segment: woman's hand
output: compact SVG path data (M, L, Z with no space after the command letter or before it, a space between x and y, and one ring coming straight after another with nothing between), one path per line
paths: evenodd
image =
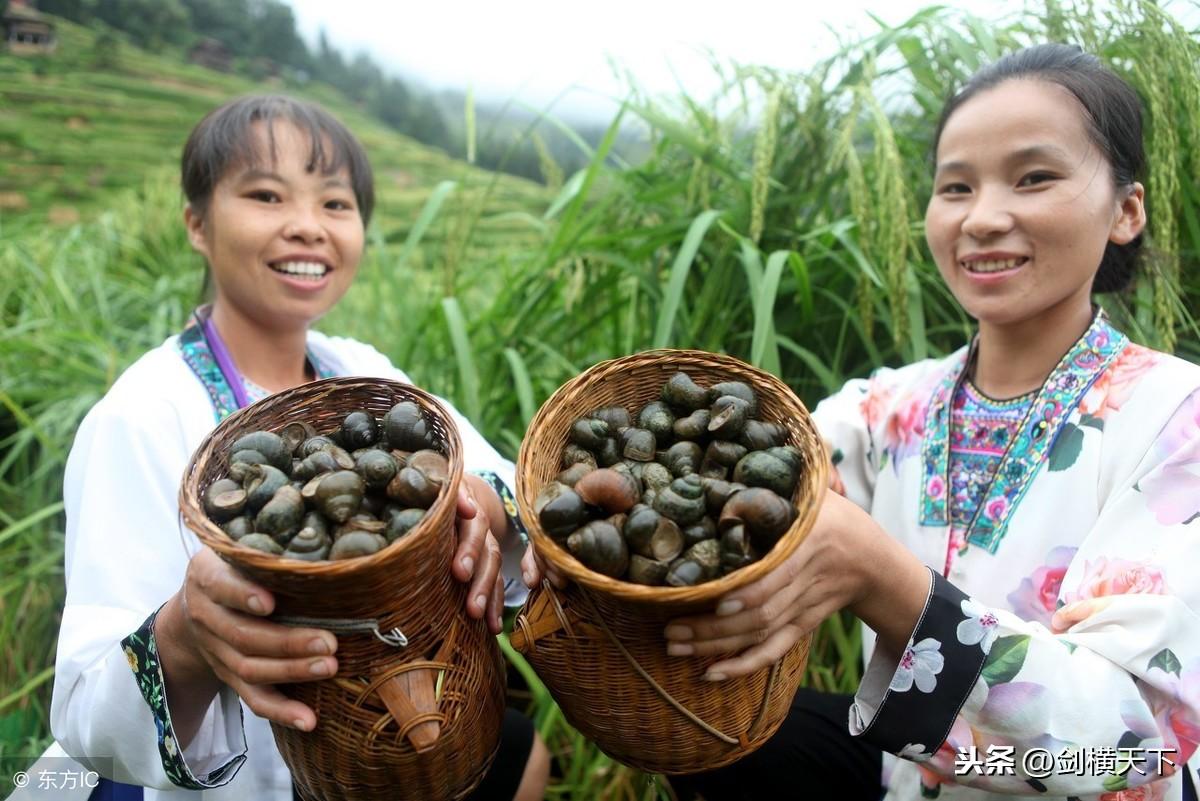
M285 696L272 685L316 680L335 675L337 638L326 630L286 626L263 619L274 610L273 594L246 579L208 548L203 548L190 560L182 589L166 603L155 622L155 634L177 738L185 748L194 735L221 682L232 688L255 714L276 723L307 731L316 725L316 715L308 706Z
M540 585L543 576L550 581L553 586L559 589L566 588L567 581L553 567L546 564L539 554L535 550L531 542L527 547L526 551L521 560L522 576L524 583L529 589L533 589Z
M502 503L494 490L478 477L469 474L461 484L457 501L456 522L459 544L452 561L451 572L457 580L471 583L467 596L466 610L469 616L476 619L485 618L492 633L497 634L501 631L504 596L503 582L500 573L502 556L498 540L493 533L493 527L508 526Z
M791 647L833 613L848 606L883 637L901 637L900 653L917 620L929 590L929 572L917 559L883 531L865 511L828 489L811 532L787 559L764 577L722 598L713 614L672 620L665 630L669 654L679 656L708 656L739 652L736 656L713 664L704 677L715 681L751 673L782 658Z

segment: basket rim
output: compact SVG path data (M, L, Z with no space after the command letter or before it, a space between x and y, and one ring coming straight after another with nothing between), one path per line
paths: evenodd
M202 543L223 558L254 569L276 574L322 576L370 568L398 558L435 530L438 514L446 504L454 504L464 471L463 445L456 424L444 404L434 395L414 385L393 379L370 376L336 376L316 380L276 393L231 413L208 433L189 459L180 485L179 504L181 517ZM422 519L407 533L373 554L340 560L306 561L270 554L240 545L220 528L204 511L199 489L201 459L216 457L215 442L228 431L248 431L256 420L281 406L292 405L299 399L333 389L351 390L368 385L385 390L401 400L413 400L426 411L436 415L448 435L444 443L448 464L448 477L439 494Z
M693 349L656 348L601 361L561 385L542 405L529 423L518 454L516 477L518 501L524 513L522 519L536 552L572 581L588 589L631 601L663 603L668 602L697 602L715 599L760 579L784 562L809 533L819 509L820 502L805 504L787 531L763 557L751 564L719 578L690 587L646 586L609 577L589 569L544 532L533 510L533 502L541 488L531 486L531 467L535 459L532 434L555 413L564 396L616 371L624 370L633 362L668 359L681 363L680 371L688 366L727 367L754 381L756 389L769 386L785 406L791 406L797 412L795 422L819 441L820 435L805 405L781 379L730 355ZM828 460L823 453L821 458L811 460L801 477L801 486L809 485L811 494L818 497L828 485Z

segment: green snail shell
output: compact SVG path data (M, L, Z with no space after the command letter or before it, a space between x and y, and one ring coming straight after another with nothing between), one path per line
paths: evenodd
M739 436L742 432L749 417L748 409L750 404L742 398L731 395L725 395L718 398L712 405L710 409L710 420L707 428L710 435L718 439L731 440Z
M697 440L706 435L711 416L709 409L703 408L693 411L689 415L677 417L673 425L673 433L676 438L682 440Z
M559 473L555 480L560 483L573 487L578 480L584 475L589 472L596 469L595 465L590 465L584 462L577 462Z
M393 406L383 420L387 441L391 448L400 450L415 451L433 448L436 444L433 430L414 401L403 401Z
M640 478L647 489L652 489L658 492L668 487L673 479L671 472L666 465L656 462L647 462L642 467Z
M786 438L786 430L778 424L756 420L748 420L744 429L738 440L743 445L750 450L765 450L782 444Z
M663 453L660 462L670 471L673 476L681 477L698 471L701 465L703 452L697 443L688 441L682 441L674 444Z
M221 528L231 539L238 540L254 531L253 519L246 515L239 515L221 524Z
M384 534L389 543L405 535L418 523L422 520L427 510L419 508L401 508L389 505L384 512L387 525Z
M361 530L355 530L346 534L333 543L328 556L332 560L338 560L370 555L376 553L386 546L387 542L381 535Z
M379 441L380 430L374 416L364 411L352 411L344 418L340 430L340 437L344 447L350 450L373 446Z
M622 454L624 458L640 462L648 462L653 460L657 448L655 434L649 430L644 428L628 427L619 432L618 436Z
M251 450L256 451L264 457L267 462L286 474L290 471L292 464L291 451L281 437L273 432L263 431L252 431L238 438L232 445L229 452L236 455L239 451Z
M569 443L562 449L562 468L569 468L573 465L579 463L586 464L593 468L597 467L598 463L595 455L589 450L574 443Z
M302 528L291 540L282 554L284 558L290 558L305 561L322 561L328 556L331 545L328 536L321 533L312 528Z
M212 483L206 491L204 497L204 507L207 514L213 521L220 523L235 517L243 512L246 502L246 494L242 487L235 481L224 477Z
M317 435L307 438L300 446L299 451L299 455L302 459L316 452L328 449L331 446L337 446L331 437L323 435Z
M581 497L571 488L559 482L553 482L542 489L535 501L534 510L542 527L548 535L557 540L565 538L587 520L587 510Z
M388 497L398 500L408 507L429 508L434 503L448 477L448 463L444 456L434 450L423 450L413 453L409 458L406 467L400 470L388 484L386 490Z
M343 523L358 511L366 488L360 475L350 470L342 470L317 477L314 481L318 482L313 489L312 494L314 505L332 521L338 523ZM309 491L310 484L301 492Z
M712 539L717 537L717 526L710 517L704 516L697 522L683 528L682 532L684 547L688 548L706 539Z
M593 451L602 446L604 439L612 434L608 424L600 420L589 418L584 418L574 421L570 431L570 440L576 444Z
M765 487L786 498L790 498L798 480L797 463L786 449L773 448L766 451L751 451L736 464L732 480L753 487Z
M624 533L630 549L634 553L656 561L669 561L679 555L684 549L684 537L678 526L674 521L642 503L632 509L624 525Z
M728 500L738 491L746 488L745 484L715 479L705 479L702 483L705 494L707 513L715 517L719 517L720 511Z
M363 478L368 489L384 489L399 470L396 461L389 453L376 449L366 449L356 459L355 469Z
M720 556L720 546L717 540L709 539L696 544L690 548L680 557L672 562L665 580L667 584L679 587L696 585L715 578L719 574L721 565Z
M259 464L247 467L247 478L245 487L247 495L247 507L250 512L256 513L266 505L274 496L279 488L290 482L288 476L271 465Z
M587 416L602 421L608 425L611 432L618 432L621 428L630 426L632 422L629 410L622 406L609 406L596 409L590 412Z
M601 467L610 467L621 461L622 457L621 449L614 437L603 438L601 445L596 451L596 458L597 464Z
M723 396L732 396L740 398L748 403L747 414L750 418L756 417L758 413L758 401L756 393L748 384L740 381L728 381L715 384L708 389L708 399L710 404Z
M787 531L795 517L795 510L791 503L769 489L758 487L750 487L734 494L724 506L718 524L722 533L735 525L744 525L753 545L760 553L767 553L783 533Z
M672 435L675 416L668 405L661 401L655 401L648 404L639 412L638 419L639 426L652 432L657 440L668 441Z
M278 542L284 542L298 531L304 512L304 505L300 492L289 484L285 484L276 491L271 499L260 509L255 518L255 531L273 536Z
M678 372L669 379L663 387L661 395L662 400L672 407L687 412L691 412L707 405L708 392L693 381L686 373Z
M650 586L657 586L663 584L669 569L669 562L662 562L647 558L639 554L631 554L626 578L629 582Z
M266 534L256 532L245 535L238 540L238 544L267 553L278 555L283 554L283 548L270 536Z
M691 474L675 480L667 489L659 493L655 499L654 510L670 518L680 525L686 525L697 522L704 516L706 508L701 479L698 475Z
M751 539L743 525L739 524L730 527L721 535L721 565L726 574L757 560L759 556L751 543Z
M301 455L301 447L304 442L316 435L316 431L308 423L301 421L293 421L282 427L278 432L288 451L293 457Z
M335 458L334 453L326 448L314 452L297 462L293 470L293 478L306 482L318 475L344 469Z

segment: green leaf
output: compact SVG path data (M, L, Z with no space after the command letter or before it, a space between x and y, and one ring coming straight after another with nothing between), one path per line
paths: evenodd
M1029 635L1009 635L998 638L993 644L981 673L989 687L1009 682L1018 674L1025 660L1031 639Z
M1048 466L1050 471L1063 471L1074 465L1081 451L1084 439L1083 430L1071 423L1065 423L1049 455Z
M463 411L466 417L474 423L478 424L481 418L481 407L479 391L480 383L478 373L475 364L465 319L457 300L452 297L442 299L442 306L455 354L459 377L462 385Z
M765 273L761 284L754 299L754 325L751 352L751 364L777 375L780 371L778 348L774 332L774 309L778 287L784 265L789 255L789 251L777 251L768 258Z
M527 425L536 412L531 379L527 368L520 354L514 349L510 347L504 349L504 355L509 364L517 396L523 424Z
M719 210L708 210L697 216L691 224L672 266L664 294L663 306L660 312L653 342L653 348L664 348L668 346L675 317L681 302L688 275L696 254L708 229L721 213Z
M1180 661L1177 657L1170 649L1164 648L1153 657L1149 662L1148 667L1157 667L1168 673L1173 673L1177 676L1180 675L1182 666Z

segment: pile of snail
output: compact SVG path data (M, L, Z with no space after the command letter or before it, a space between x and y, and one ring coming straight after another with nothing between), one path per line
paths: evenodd
M591 570L618 579L645 585L692 586L721 576L760 559L789 528L796 514L791 501L804 463L800 450L783 444L787 434L782 426L756 419L759 404L754 390L744 382L721 382L704 389L680 371L663 386L660 400L648 404L634 415L620 405L597 409L573 424L562 457L562 472L540 492L534 508L543 529Z
M228 451L229 476L216 481L206 490L203 501L206 514L239 544L284 557L306 561L339 560L372 554L404 535L421 520L448 478L448 461L438 450L435 435L416 403L406 401L396 404L380 421L364 410L348 413L338 430L321 436L306 422L290 422L277 432L254 431L237 438Z

